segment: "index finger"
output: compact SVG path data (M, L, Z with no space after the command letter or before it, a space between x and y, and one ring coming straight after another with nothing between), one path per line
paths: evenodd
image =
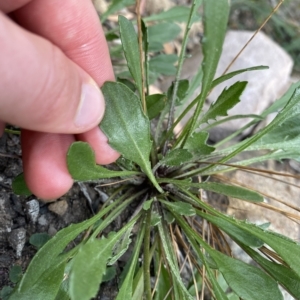
M44 37L56 45L73 61L86 71L101 87L105 81L114 80L114 76L107 45L99 18L90 0L33 0L16 11L12 13L13 18L21 25L32 32Z

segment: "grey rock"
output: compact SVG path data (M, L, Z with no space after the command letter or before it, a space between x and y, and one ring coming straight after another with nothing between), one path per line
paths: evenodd
M16 251L16 255L17 257L21 257L21 254L25 244L26 240L26 230L23 228L19 228L11 231L11 232L9 235L8 240L11 247Z
M33 224L35 224L37 220L39 213L39 202L35 199L31 200L26 203L26 211L29 218Z
M4 192L2 193L1 191L0 196L0 244L6 242L7 234L7 233L11 232L12 228L12 220L9 209L9 194Z
M38 224L41 226L48 226L48 222L49 223L45 215L41 215L38 219Z
M259 32L240 55L230 68L227 73L238 70L260 65L269 66L268 70L246 72L230 79L219 85L213 90L209 96L209 102L211 103L217 99L225 87L228 87L237 81L248 81L248 85L241 97L241 102L229 111L229 115L242 114L259 114L286 91L290 82L290 76L293 66L293 60L281 47L262 32ZM225 40L221 57L216 74L216 78L222 75L225 70L239 52L250 39L255 32L243 31L231 31L227 33ZM226 129L230 131L238 129L247 123L250 119L241 119L228 122L222 125L222 129Z

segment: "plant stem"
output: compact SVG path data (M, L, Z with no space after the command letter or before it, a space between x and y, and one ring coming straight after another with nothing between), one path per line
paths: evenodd
M178 87L182 69L183 63L185 57L186 47L187 45L189 32L191 28L192 24L192 19L194 15L196 5L196 1L194 0L191 7L187 24L185 30L180 53L177 70L174 85L171 101L166 131L168 132L172 126L174 122L175 110L175 104L177 96ZM164 144L163 151L163 155L165 155L168 149L168 139L167 139Z
M151 286L150 267L151 258L150 257L150 243L151 223L151 206L147 213L145 226L144 245L144 266L143 264L144 270L144 285L145 299L147 300L151 300L152 298Z
M143 45L142 38L141 13L140 11L141 7L141 0L137 0L136 3L137 24L138 30L138 35L139 53L140 61L142 80L142 90L141 97L143 110L146 115L147 108L146 106L145 89L145 77L144 64Z

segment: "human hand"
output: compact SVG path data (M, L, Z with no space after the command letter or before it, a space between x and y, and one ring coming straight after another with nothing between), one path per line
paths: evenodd
M0 0L0 36L1 44L0 67L0 137L3 132L6 122L22 127L21 139L23 166L26 183L32 192L38 197L45 200L53 200L63 195L71 188L73 181L67 170L66 159L66 154L70 144L76 140L87 141L94 148L97 164L107 164L116 160L119 154L108 145L107 139L97 126L102 118L104 113L105 103L101 92L97 85L101 86L105 81L114 80L113 71L105 38L97 15L90 0L22 0L12 1Z

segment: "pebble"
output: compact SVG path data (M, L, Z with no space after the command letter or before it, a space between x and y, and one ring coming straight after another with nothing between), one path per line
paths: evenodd
M60 216L64 215L66 212L68 208L68 204L66 200L62 200L60 201L54 202L50 204L49 203L48 210Z
M26 203L26 211L28 216L30 220L33 224L37 221L39 213L39 202L35 199L31 200Z
M21 254L25 244L26 240L26 230L23 228L19 228L11 231L11 232L9 235L8 240L11 247L15 250L16 250L16 255L17 257L21 257Z

